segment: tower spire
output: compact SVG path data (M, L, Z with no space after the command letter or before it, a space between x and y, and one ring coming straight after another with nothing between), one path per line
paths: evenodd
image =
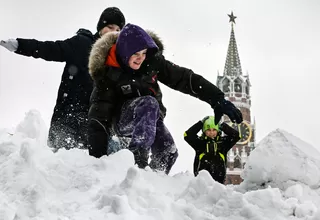
M236 15L235 17L231 10L231 14L228 14L229 18L229 23L231 23L231 31L224 71L222 76L218 74L216 83L224 94L226 99L234 103L237 108L239 108L243 116L243 123L239 124L232 124L227 117L223 117L223 121L230 124L241 133L241 140L247 140L244 142L239 140L228 153L227 158L228 158L227 171L227 183L238 184L242 182L241 174L244 166L250 153L255 147L256 128L255 119L252 125L251 120L251 101L250 88L251 84L249 78L249 74L243 75L241 66L234 32Z
M236 16L235 17L232 11L230 15L228 13L229 18L229 22L231 22L231 32L228 49L226 61L225 65L224 74L222 75L235 76L242 75L242 70L239 56L236 41L234 31L234 27Z

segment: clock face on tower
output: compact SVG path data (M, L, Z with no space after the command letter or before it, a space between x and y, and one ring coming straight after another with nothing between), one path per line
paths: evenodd
M240 132L240 137L241 139L236 143L242 145L247 144L250 140L252 136L252 130L251 125L244 121L242 123L238 124L230 122L228 122L226 123L234 129Z

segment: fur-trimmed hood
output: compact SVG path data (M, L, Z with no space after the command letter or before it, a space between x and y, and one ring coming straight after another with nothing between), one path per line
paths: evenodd
M97 74L99 74L100 70L104 68L107 56L111 48L116 42L119 35L119 32L109 32L111 33L107 33L97 40L93 46L89 57L89 66L88 64L90 74L93 79L95 78ZM164 50L164 46L161 39L153 32L148 30L145 31L152 37L152 38L160 50L157 52L162 54Z

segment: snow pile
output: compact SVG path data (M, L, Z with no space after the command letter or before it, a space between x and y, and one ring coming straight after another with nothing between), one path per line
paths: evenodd
M245 191L269 187L276 187L283 191L283 196L286 198L294 198L293 203L302 202L308 203L308 208L310 213L314 212L320 205L320 152L314 147L291 134L280 129L278 129L272 132L259 143L248 159L242 177L244 181L238 189L239 190Z
M124 149L110 156L97 159L89 156L86 151L77 149L67 150L60 150L54 154L44 143L42 121L40 116L37 112L33 111L27 114L25 119L18 127L13 135L7 134L6 130L0 130L0 220L36 219L83 220L92 219L131 220L136 219L147 220L207 220L211 219L234 220L300 219L313 220L320 219L320 211L313 201L304 201L297 198L299 196L304 196L303 191L306 184L298 182L284 192L279 188L270 188L246 191L242 187L242 192L235 186L225 186L213 181L207 171L201 171L196 178L189 172L181 173L171 176L154 172L149 169L142 170L135 167L132 153ZM254 163L254 156L249 165L257 168L261 173L270 173L267 168ZM300 180L310 180L314 187L316 181L307 175L301 174ZM263 181L258 182L258 176L255 174L256 184L269 181L268 174L262 175ZM319 195L310 188L310 192L315 192L309 197L315 200L319 199ZM247 171L248 181L253 185L252 175ZM280 164L277 157L272 159L275 164ZM276 141L275 136L270 136L270 141ZM286 172L294 172L293 169ZM301 158L307 160L315 159Z

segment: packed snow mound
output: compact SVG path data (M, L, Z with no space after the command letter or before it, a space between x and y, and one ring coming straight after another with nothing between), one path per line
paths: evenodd
M311 201L300 201L294 193L287 192L287 197L283 196L284 192L278 188L270 188L240 192L235 190L233 185L224 186L213 180L207 171L201 171L197 177L188 172L180 173L173 176L168 176L162 173L154 172L147 167L144 171L135 167L132 153L124 149L110 156L105 156L99 159L89 156L87 152L79 149L66 150L62 149L54 154L43 142L43 130L35 125L41 126L41 119L39 114L34 112L26 115L25 119L13 135L7 134L6 130L0 130L0 203L0 220L44 219L53 220L86 220L90 219L131 220L137 219L142 220L239 220L299 219L312 220L320 219L320 212L315 204ZM296 189L292 189L291 192L301 192L298 183ZM251 161L252 166L256 165Z
M240 187L240 188L247 190L260 188L264 188L268 186L276 187L286 192L286 195L294 196L299 199L312 200L320 207L320 174L320 153L317 149L293 135L281 129L277 129L264 138L251 153L245 166L242 176L244 180ZM317 196L314 199L313 195Z

